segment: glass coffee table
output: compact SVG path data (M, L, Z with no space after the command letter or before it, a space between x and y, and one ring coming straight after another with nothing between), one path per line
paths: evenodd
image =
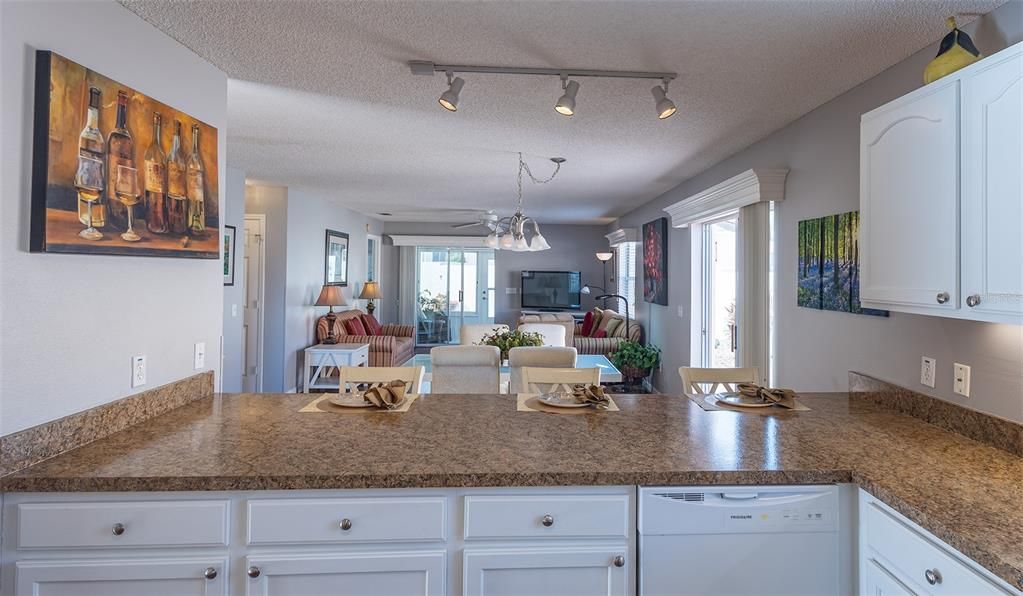
M621 372L603 355L577 355L576 368L597 368L601 369L600 378L602 383L619 383L623 381ZM403 366L420 366L424 368L424 392L428 392L428 384L432 379L432 370L430 354L418 354L404 363ZM510 367L503 365L500 369L501 384L505 387L510 380Z

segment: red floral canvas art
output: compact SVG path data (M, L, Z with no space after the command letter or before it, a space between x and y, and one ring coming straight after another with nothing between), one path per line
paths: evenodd
M642 225L643 245L643 288L644 300L655 304L668 305L667 282L667 218L660 218Z

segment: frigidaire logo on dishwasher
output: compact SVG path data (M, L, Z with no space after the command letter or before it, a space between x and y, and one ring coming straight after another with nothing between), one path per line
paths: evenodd
M731 514L729 519L735 519L739 520L752 519L752 515L748 514Z

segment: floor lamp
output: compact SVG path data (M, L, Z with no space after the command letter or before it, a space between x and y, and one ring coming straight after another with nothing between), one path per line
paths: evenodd
M602 262L603 271L602 284L607 283L608 279L606 270L607 264L614 256L614 252L596 252L595 255L598 261ZM606 308L606 297L603 301L604 308Z

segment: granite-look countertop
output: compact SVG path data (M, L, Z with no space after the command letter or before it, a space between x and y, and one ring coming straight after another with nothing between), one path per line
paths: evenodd
M685 397L655 395L613 396L621 411L575 415L517 412L515 396L424 396L406 413L299 413L316 395L246 394L207 397L1 479L2 491L142 491L592 485L761 484L855 482L1016 587L1023 588L1023 458L841 393L803 395L810 412L784 412L774 416L704 411Z

